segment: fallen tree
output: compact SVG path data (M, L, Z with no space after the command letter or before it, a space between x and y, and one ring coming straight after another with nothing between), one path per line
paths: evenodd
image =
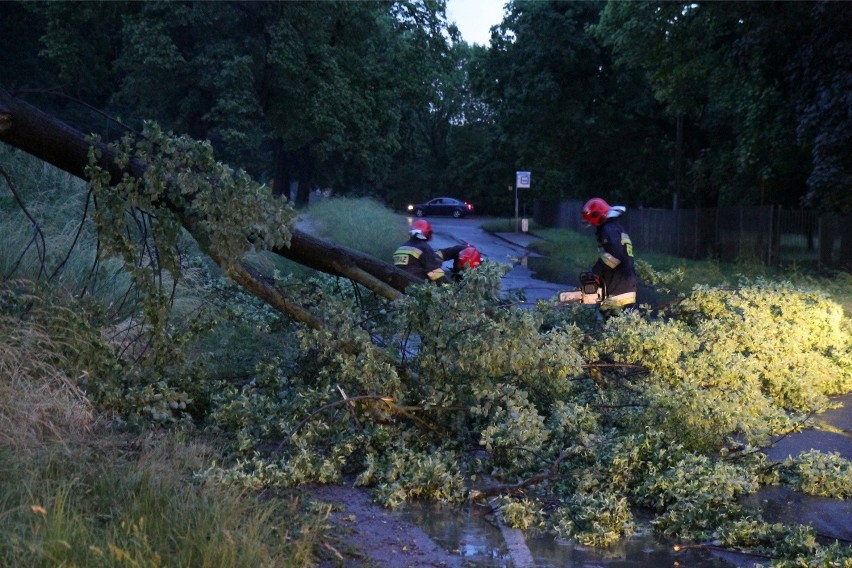
M141 229L189 229L213 259L257 297L281 301L278 312L299 312L308 326L293 334L290 326L274 337L298 341L298 348L276 343L247 377L215 375L176 368L134 374L110 364L102 375L74 372L96 404L132 424L167 425L190 419L229 444L227 457L198 475L259 490L303 484L334 483L352 475L388 507L421 499L457 503L489 497L506 526L544 533L586 546L610 546L634 533L638 522L667 539L771 556L786 566L847 565L852 553L846 545L818 545L812 528L767 522L742 502L765 486L778 485L819 496L847 500L852 493L849 462L838 455L812 451L773 464L759 449L800 428L812 414L828 406L827 395L849 392L852 376L848 327L842 308L810 288L801 290L788 283L742 282L738 288L697 287L662 318L647 318L635 311L600 324L582 309L541 303L524 310L499 301L500 265L492 262L466 274L461 286L415 286L391 309L362 310L334 279L319 278L301 305L282 295L273 283L239 260L240 246L228 246L249 235L269 244L268 234L240 231L242 216L232 214L268 192L254 183L249 200L223 192L199 174L210 161L186 161L190 168L165 168L178 162L151 160L142 146L146 172L121 145L113 156L121 173L132 166L152 184L173 182L182 193L141 192L129 174L120 179L89 161L83 168L102 214L115 212L108 230L125 229L129 211L155 210L156 221L140 214ZM74 340L74 320L29 293L11 317L0 318L0 344L23 323L42 319L62 346ZM308 248L296 246L307 260L327 267L330 274L362 270L353 263L334 267ZM6 106L0 127L7 135L17 116ZM32 136L24 142L41 156L48 141ZM203 216L211 195L222 207ZM247 317L258 338L270 332ZM69 543L91 549L90 537ZM272 223L276 239L290 234Z
M145 173L145 165L135 159L121 165L116 159L116 151L104 143L92 142L82 133L0 88L0 140L82 179L87 179L86 170L89 165L90 151L95 150L97 156L97 165L109 174L111 184L119 184L126 175L139 180ZM328 274L347 278L362 285L380 296L392 300L399 299L407 287L419 281L414 277L379 259L341 245L324 241L293 227L289 227L289 244L271 247L270 252L308 267ZM210 256L227 274L248 291L279 311L306 325L316 329L324 325L322 320L275 288L266 277L242 261L230 263L212 246L209 239L200 228L201 220L188 206L188 202L175 199L166 199L158 205L174 213L182 225L196 240L204 253Z

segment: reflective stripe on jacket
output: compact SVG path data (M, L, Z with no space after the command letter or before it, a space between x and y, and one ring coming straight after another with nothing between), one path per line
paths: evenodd
M413 237L397 249L393 257L394 265L424 281L439 281L446 276L441 266L442 260L426 241Z
M632 241L620 223L614 219L610 219L596 229L596 235L601 255L591 270L602 279L606 287L606 298L600 307L622 307L635 303L638 280L634 266Z

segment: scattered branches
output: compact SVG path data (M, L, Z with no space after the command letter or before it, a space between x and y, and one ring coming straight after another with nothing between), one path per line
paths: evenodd
M492 496L518 493L529 487L536 485L545 481L558 479L563 476L559 472L560 464L570 455L566 452L564 452L556 458L548 470L523 480L514 484L501 484L475 489L471 489L469 496L469 501L475 501Z

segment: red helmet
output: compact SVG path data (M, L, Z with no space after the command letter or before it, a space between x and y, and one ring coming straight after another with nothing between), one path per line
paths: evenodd
M600 226L606 219L612 207L603 199L595 197L588 200L584 205L582 211L583 219L587 222L596 227Z
M429 222L418 218L411 226L409 231L409 235L414 236L419 239L424 240L431 240L432 236L432 228Z
M471 246L468 246L459 253L458 262L459 267L466 269L472 269L481 265L481 254L477 249Z

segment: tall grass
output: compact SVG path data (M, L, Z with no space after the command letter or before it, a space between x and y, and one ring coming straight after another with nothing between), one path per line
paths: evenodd
M82 379L93 381L75 358L84 339L76 326L85 310L77 298L97 304L111 318L100 332L109 341L117 331L129 326L139 310L130 280L119 259L102 259L92 275L97 242L91 222L83 219L86 197L85 184L21 153L0 145L0 164L10 177L0 176L0 236L5 244L0 253L0 566L199 566L222 567L310 565L324 534L327 511L309 511L292 499L262 497L239 487L197 481L194 474L221 460L224 449L189 430L158 435L122 432L120 419L93 407L80 385ZM190 260L174 300L172 318L181 324L208 302L209 284L213 278L189 239L181 246ZM10 179L33 221L24 213L10 190ZM246 343L259 347L242 333Z
M67 377L61 343L66 339L53 337L46 327L32 317L23 318L16 314L7 314L0 311L0 446L24 453L47 442L62 443L90 430L93 420L93 411L85 397L76 385L75 377ZM0 307L7 302L7 296L0 289ZM13 281L8 284L22 289L24 283Z
M3 250L0 254L0 279L17 278L52 283L57 291L70 295L81 295L84 291L98 298L106 305L120 303L130 284L130 279L118 259L102 259L96 264L97 240L91 218L94 207L85 182L19 151L0 144L0 163L6 175L0 177L0 237L3 243Z
M407 239L407 224L404 218L390 210L380 203L370 198L331 198L312 205L306 210L305 214L312 225L312 231L318 236L381 259L390 260L398 245Z
M316 543L323 535L325 514L304 514L294 499L265 499L253 492L212 482L194 483L192 473L207 464L216 451L213 446L182 438L180 432L157 437L103 437L91 445L49 446L25 461L3 449L3 465L0 470L0 566L197 566L231 568L250 566L309 566Z
M96 207L85 182L16 150L0 145L0 165L5 173L0 178L0 237L4 244L0 257L0 280L11 278L30 281L51 289L53 294L66 299L85 297L102 310L102 317L105 321L104 335L119 351L133 345L144 349L147 343L144 337L148 329L140 304L140 294L122 260L115 257L105 257L99 245L92 217ZM172 275L167 270L158 275L162 292L169 295L176 284L171 317L178 329L190 322L197 313L209 305L208 285L216 270L210 261L202 258L192 237L184 232L178 245L183 263L179 281L175 283Z
M290 499L267 499L239 487L196 481L193 474L211 466L223 450L192 431L131 435L109 430L109 416L98 415L66 370L69 364L61 354L75 341L73 328L59 335L41 321L55 316L35 309L25 318L0 312L0 566L204 566L225 568L251 566L308 566L324 533L326 511L304 512L298 502ZM8 305L8 292L0 295L0 308ZM24 283L17 283L16 292L24 288Z

